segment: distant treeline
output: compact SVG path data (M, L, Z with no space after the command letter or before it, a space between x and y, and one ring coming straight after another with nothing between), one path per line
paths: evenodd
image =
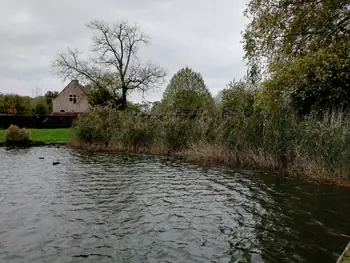
M4 94L0 93L0 113L5 114L10 114L18 116L34 116L38 115L42 116L45 115L49 115L52 111L52 101L57 97L58 93L57 91L47 91L44 96L38 96L33 98L28 96L22 96L15 94Z

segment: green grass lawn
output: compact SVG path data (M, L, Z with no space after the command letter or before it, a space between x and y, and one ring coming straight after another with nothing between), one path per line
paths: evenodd
M67 128L68 129L29 129L31 132L31 137L34 142L38 142L38 141L46 143L67 143L70 141L71 137L71 129ZM0 142L2 142L5 140L5 136L6 130L0 130Z

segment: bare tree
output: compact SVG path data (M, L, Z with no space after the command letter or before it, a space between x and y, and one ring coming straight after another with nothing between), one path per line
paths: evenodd
M148 37L141 32L139 26L135 25L129 25L127 21L122 21L116 24L110 25L103 21L93 20L87 24L87 27L97 32L92 39L91 57L85 60L80 58L80 53L76 50L68 49L68 51L59 53L52 66L60 77L81 79L90 83L97 88L107 87L119 101L120 109L125 109L127 104L127 93L134 90L145 92L163 82L166 75L165 70L149 62L145 64L141 64L137 54L141 45L148 43Z

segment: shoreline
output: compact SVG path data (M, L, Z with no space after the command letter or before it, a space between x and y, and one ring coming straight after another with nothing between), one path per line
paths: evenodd
M270 156L266 156L258 160L254 157L253 153L233 152L224 152L219 149L216 151L212 147L210 152L204 152L209 149L197 149L195 148L172 153L167 149L160 147L154 147L138 148L120 145L106 145L97 143L89 144L72 141L66 145L76 149L84 150L90 152L101 152L120 153L139 156L145 156L164 157L170 160L182 161L204 166L210 166L217 165L229 168L247 170L257 172L268 172L272 174L279 174L284 178L298 178L305 181L317 184L335 185L339 187L350 187L350 180L335 178L318 176L310 176L301 172L292 165L288 166L278 163ZM259 152L256 154L261 157L262 153Z
M51 142L35 141L30 142L30 143L22 145L21 144L17 145L6 145L6 142L0 142L0 147L13 148L23 148L40 147L48 146L51 147L56 147L58 148L68 146L70 145L69 142L65 143L61 142Z

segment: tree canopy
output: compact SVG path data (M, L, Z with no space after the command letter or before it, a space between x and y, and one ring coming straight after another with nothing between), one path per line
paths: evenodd
M231 116L235 116L239 115L243 117L252 114L253 110L254 98L254 90L248 88L246 80L243 79L238 81L234 80L229 83L225 89L221 91L218 97L218 103L220 108L222 112L226 114L230 114Z
M113 94L109 88L105 87L94 87L89 90L87 96L89 104L93 107L100 106L107 106L118 107L119 97L113 96Z
M53 104L53 100L58 96L59 92L57 91L47 91L44 96L45 98L49 113L50 112L52 111Z
M277 110L281 107L290 106L294 108L302 114L309 114L313 109L320 112L331 109L347 109L350 96L349 90L350 68L350 6L348 0L320 0L300 1L278 0L251 0L245 12L250 21L243 35L244 41L245 57L250 65L257 65L264 69L265 80L262 89L256 99L256 106L269 111Z
M214 106L214 101L211 94L207 88L204 82L202 75L200 73L193 71L190 67L186 67L179 70L171 79L169 84L163 94L163 97L161 103L161 107L167 111L186 112L196 113L200 111L210 110Z
M265 58L269 64L284 61L289 61L299 55L303 55L326 47L350 35L350 31L349 0L314 0L304 1L298 0L294 1L286 0L250 0L247 8L244 14L251 20L243 35L244 39L244 48L246 53L245 57L251 62L255 59Z
M33 98L28 96L22 96L15 94L0 94L0 112L4 112L13 114L18 115L28 115L26 116L35 115L47 115L51 113L52 105L49 101L46 95L49 94L53 94L53 97L57 96L58 92L56 91L49 91L43 96L38 96Z

